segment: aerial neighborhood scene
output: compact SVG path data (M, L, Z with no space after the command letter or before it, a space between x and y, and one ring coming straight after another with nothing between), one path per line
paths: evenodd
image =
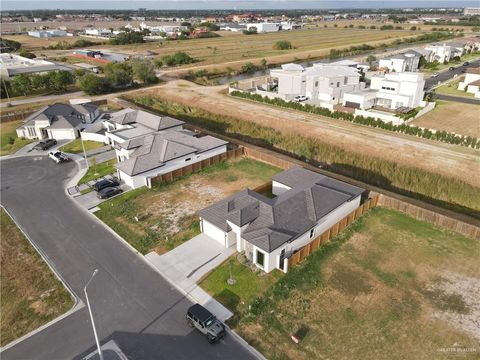
M355 359L478 359L480 355L480 3L472 0L345 0L337 1L215 0L115 1L2 0L0 10L0 358L7 360L267 359L272 360Z

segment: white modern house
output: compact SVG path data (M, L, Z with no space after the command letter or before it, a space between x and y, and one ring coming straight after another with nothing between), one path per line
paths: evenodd
M459 46L448 44L432 44L425 47L425 50L431 51L431 56L429 62L437 61L441 63L448 62L452 59L457 56L462 56L464 52L464 46Z
M217 155L224 154L227 150L227 142L211 136L198 137L196 133L186 130L171 130L167 131L157 132L135 138L115 145L116 156L119 161L115 166L117 170L117 176L129 186L133 188L138 188L144 186L150 186L150 179L169 172L210 158Z
M281 69L271 69L270 74L277 89L274 96L287 100L292 100L295 96L302 95L309 97L311 102L315 103L321 106L333 108L333 106L342 102L343 96L346 92L350 92L359 90L365 85L360 83L360 75L357 69L349 66L343 66L327 64L316 64L311 67L305 68L298 64L291 63L282 65Z
M103 121L103 126L105 130L106 143L113 146L119 143L122 143L137 137L160 131L173 130L182 130L184 122L183 121L166 116L160 116L147 112L141 110L137 110L129 108L126 108L102 117Z
M421 54L414 51L410 51L405 53L394 55L388 58L380 59L379 62L379 69L388 69L389 72L414 72L418 70Z
M478 68L469 68L466 70L465 77L463 81L459 83L458 88L458 90L466 91L470 93L474 94L475 97L480 98L480 68L476 67Z
M262 22L264 23L247 23L246 26L247 29L254 28L256 28L258 33L276 32L280 30L280 24L278 23Z
M246 189L208 207L199 212L201 231L227 248L235 245L237 252L243 252L250 261L267 273L277 269L286 272L288 268L287 258L359 207L363 189L302 168L295 167L282 172L272 177L272 188L273 198L269 198L252 190Z
M415 108L421 105L424 95L425 80L423 78L423 74L419 72L401 72L397 73L388 73L384 75L377 75L372 77L371 80L370 89L377 90L375 105L394 110L401 107Z
M17 136L21 138L32 139L42 139L51 138L59 140L65 139L72 140L80 137L81 131L95 121L99 115L98 107L93 104L89 103L74 105L56 103L45 107L27 117L22 125L16 129Z

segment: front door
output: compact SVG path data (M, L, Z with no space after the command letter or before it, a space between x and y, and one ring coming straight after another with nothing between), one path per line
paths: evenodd
M44 128L39 129L41 130L41 137L39 138L43 139L48 138L48 133L46 129Z

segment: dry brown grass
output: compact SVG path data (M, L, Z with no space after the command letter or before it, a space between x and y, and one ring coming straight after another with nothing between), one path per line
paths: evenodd
M61 42L65 42L70 44L80 39L86 39L79 36L65 37L41 38L37 38L26 35L8 35L4 37L11 40L17 41L21 43L23 48L27 50L40 50L44 47L53 46ZM92 41L100 41L102 40L97 40L93 39ZM41 53L39 52L37 56Z
M437 105L435 109L421 117L413 121L412 124L433 129L446 131L479 138L480 136L480 105L462 103L446 101L437 101Z
M318 262L318 275L316 284L309 280L298 281L288 297L275 301L254 322L242 321L236 330L259 348L268 359L439 359L447 356L440 351L458 344L462 348L477 348L477 353L462 354L462 358L473 359L478 355L478 330L475 325L480 319L480 309L472 291L478 293L479 276L478 267L479 242L445 231L397 212L381 209L376 209L363 218L364 223L351 238L322 262ZM294 344L289 337L302 326L309 328L306 336L299 345Z
M0 284L1 294L0 321L1 345L3 346L21 336L37 328L65 312L73 305L73 300L69 293L51 271L47 265L30 244L3 209L0 210L1 223L1 236L0 240L1 268Z

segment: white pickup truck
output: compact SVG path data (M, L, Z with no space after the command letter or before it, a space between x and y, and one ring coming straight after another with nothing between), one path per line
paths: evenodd
M55 151L54 153L53 151L48 153L48 156L54 161L58 164L63 162L67 162L71 160L67 155L59 151Z

